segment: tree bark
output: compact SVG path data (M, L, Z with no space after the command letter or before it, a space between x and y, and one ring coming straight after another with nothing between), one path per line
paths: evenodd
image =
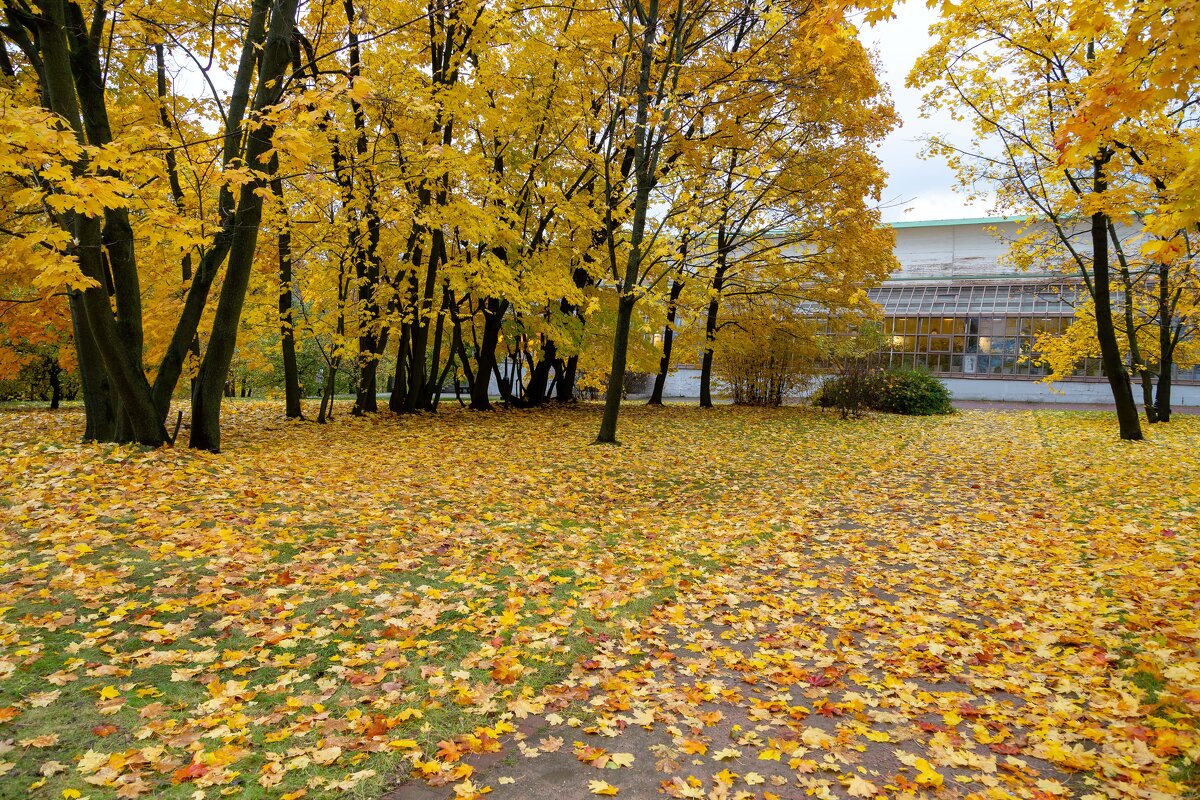
M118 330L128 359L138 371L142 369L143 341L141 291L135 254L133 233L127 209L105 209L101 238L104 246L103 255L107 262L106 274L110 277ZM97 44L91 37L80 6L73 2L64 2L64 8L74 82L85 136L91 145L100 146L112 143L112 132L107 112L104 83ZM102 21L103 6L96 6L96 13ZM103 30L103 24L95 26L97 30Z
M358 360L359 375L353 414L377 413L377 374L379 361L387 336L381 329L381 315L377 297L381 274L378 252L381 224L376 207L376 186L373 173L366 165L368 146L365 111L358 101L351 98L357 162L350 175L361 175L362 206L359 210L352 177L348 176L344 200L352 207L357 224L352 232L357 292L360 305L359 317ZM356 14L353 0L342 0L348 28L349 77L352 82L361 75L361 55L359 37L355 26Z
M554 364L558 361L556 346L553 341L546 336L539 360L530 370L530 375L523 399L524 404L529 407L543 406L548 398L548 388L550 372Z
M78 259L81 272L95 284L78 294L77 310L86 324L75 326L89 331L95 353L79 352L81 366L88 355L96 355L112 391L110 407L119 423L124 414L128 425L128 439L148 446L161 446L167 439L164 423L155 411L148 384L140 363L140 296L134 300L117 298L117 311L137 309L137 323L127 319L124 327L116 316L106 286L110 283L106 268L102 225L99 218L69 213L62 215L62 222L72 235L74 252ZM68 42L68 23L72 13L63 0L47 0L42 7L43 16L35 19L43 63L44 91L52 109L67 121L80 143L89 143L78 91L82 85L87 93L86 104L96 103L95 88L77 73ZM72 166L77 175L89 168L85 160ZM117 439L123 433L119 424L113 429ZM106 424L93 426L93 431L108 430ZM129 289L128 281L119 284L125 292ZM89 107L89 114L95 115L96 109ZM98 121L92 116L89 121L95 125ZM86 333L76 342L89 338ZM103 103L102 86L99 101Z
M619 287L619 303L614 335L613 353L605 399L604 413L596 443L617 444L616 434L622 393L623 378L627 363L628 341L637 286L641 268L642 248L648 211L650 191L654 183L656 160L653 156L655 144L649 130L650 83L659 23L659 0L648 0L642 38L635 131L634 159L635 167L635 192L626 271Z
M266 181L260 176L242 187L234 224L235 231L228 258L225 277L215 314L210 342L203 360L192 398L191 447L217 452L220 448L220 422L221 390L226 380L236 345L237 333L251 271L263 206L262 190L266 188ZM273 6L253 108L260 113L278 102L282 93L283 74L290 60L290 46L298 0L276 0ZM246 162L252 165L261 163L261 157L270 149L273 130L271 125L259 124L250 133L246 149Z
M1160 356L1159 363L1159 377L1155 402L1156 414L1159 422L1164 423L1171 421L1171 394L1174 364L1174 351L1177 341L1174 320L1174 305L1171 301L1169 282L1170 276L1170 267L1162 263L1159 267L1158 303Z
M1123 317L1128 345L1130 362L1140 381L1143 399L1143 408L1149 425L1157 422L1157 411L1154 401L1154 385L1153 374L1148 363L1143 359L1137 336L1137 328L1135 310L1135 287L1128 261L1113 222L1109 218L1108 223L1109 236L1118 261L1121 283L1125 299L1122 307Z
M556 380L557 385L556 392L556 401L560 403L571 403L575 401L575 389L578 367L578 355L572 355L563 362Z
M1128 373L1124 366L1112 317L1111 280L1109 269L1108 216L1101 211L1091 216L1091 234L1093 249L1093 268L1097 332L1102 361L1115 403L1121 439L1134 441L1144 439ZM1100 194L1108 188L1105 168L1109 157L1103 153L1093 160L1093 191Z
M700 396L699 405L703 408L709 408L713 406L711 395L711 378L714 352L713 348L717 329L717 321L720 303L720 293L723 285L724 267L719 265L713 277L712 287L714 294L708 305L705 323L705 348L702 358L700 381Z
M391 393L389 397L389 410L396 414L404 412L407 395L407 386L408 362L410 350L410 337L411 325L405 324L401 326L397 352L395 375Z
M85 423L84 442L104 442L113 441L116 434L116 423L110 385L95 341L88 326L80 292L70 291L68 300L80 377L80 384L85 411Z
M233 194L227 187L222 187L218 200L218 213L221 226L211 245L201 256L185 298L184 306L156 375L153 390L154 404L165 418L189 352L196 352L198 330L214 280L231 247L236 231L236 211ZM243 122L250 99L250 89L259 51L265 38L268 14L271 8L271 0L253 0L245 42L242 49L225 121L222 165L227 167L240 157L244 137Z
M56 358L52 356L48 369L48 376L51 389L50 403L49 407L52 411L59 409L62 397L61 374L61 368L58 364Z
M663 333L663 351L660 361L659 368L648 404L653 405L662 405L666 379L669 372L673 346L674 324L676 318L677 304L679 298L684 287L684 282L680 280L672 280L666 322Z
M705 333L705 348L702 359L700 382L700 407L710 409L713 405L711 395L711 381L715 339L717 331L717 321L721 297L729 264L728 259L728 245L724 221L718 226L717 239L717 260L714 270L711 286L711 297L706 314Z
M507 311L507 302L496 298L486 298L483 303L484 324L479 348L476 354L476 366L473 375L474 379L470 385L470 398L469 409L478 411L492 410L489 393L492 376L497 365L496 350L499 344L499 337L504 316Z
M281 216L282 220L277 242L279 286L278 293L278 309L281 339L281 354L283 366L285 395L285 417L292 419L303 419L295 341L293 302L293 265L291 245L291 226L286 214L284 190L281 178L276 174L271 181L272 191L283 212Z

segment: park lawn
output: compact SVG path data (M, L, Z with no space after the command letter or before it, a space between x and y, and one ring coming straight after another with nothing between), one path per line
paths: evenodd
M636 627L655 605L682 597L714 576L761 566L786 541L830 542L844 520L871 526L871 541L854 540L946 597L991 586L996 607L1023 609L1023 636L1046 664L1027 680L1049 685L1026 747L1032 755L1103 784L1170 793L1195 792L1200 686L1196 608L1200 601L1200 417L1149 428L1147 443L1120 444L1108 415L1059 412L966 412L943 418L872 417L848 422L812 410L625 408L618 448L589 445L599 424L598 407L478 415L451 408L435 416L338 418L329 425L283 421L278 404L230 403L222 454L77 444L82 418L75 412L0 411L0 797L377 797L398 780L416 776L448 788L472 778L461 753L495 750L516 723L560 703L559 686L597 647ZM924 627L921 657L961 648L961 631ZM1068 721L1053 703L1068 684L1077 698Z

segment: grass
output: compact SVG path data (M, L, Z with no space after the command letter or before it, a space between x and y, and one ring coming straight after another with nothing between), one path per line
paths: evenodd
M0 720L0 798L57 798L72 788L97 799L138 793L168 800L203 796L277 797L284 792L334 793L328 786L369 769L344 796L377 797L449 741L495 725L563 680L601 637L612 637L679 593L681 582L701 583L717 571L741 568L744 553L769 551L773 537L797 535L811 520L863 497L885 503L888 517L969 530L980 502L1045 507L1071 521L1091 590L1116 638L1129 645L1119 666L1152 706L1179 693L1155 665L1181 641L1155 638L1140 626L1147 614L1174 619L1179 599L1133 589L1196 552L1194 536L1159 537L1162 527L1184 531L1199 500L1188 476L1200 439L1199 421L1184 417L1135 452L1115 442L1104 415L1020 412L919 419L876 417L847 422L801 409L629 409L622 421L622 448L592 448L596 409L470 415L452 410L434 417L355 419L343 414L329 426L283 422L274 406L238 402L228 410L225 454L78 445L79 411L0 410L0 441L7 465L0 482ZM983 447L996 474L960 475L962 465L932 461L931 452L965 453ZM1114 533L1134 525L1146 561L1127 565ZM1195 765L1180 763L1177 781L1195 787ZM114 774L82 768L103 753ZM180 774L192 762L207 765L209 778ZM326 765L315 755L334 747L341 753ZM268 770L275 761L287 767L275 784ZM1103 476L1130 475L1138 490ZM105 704L104 691L115 691L124 705Z

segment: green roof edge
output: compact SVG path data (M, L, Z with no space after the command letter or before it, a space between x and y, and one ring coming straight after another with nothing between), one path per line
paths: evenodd
M897 228L907 228L962 225L981 225L1014 222L1026 222L1030 217L1018 216L1006 216L1002 217L988 217L914 221L906 221L883 223L886 227Z

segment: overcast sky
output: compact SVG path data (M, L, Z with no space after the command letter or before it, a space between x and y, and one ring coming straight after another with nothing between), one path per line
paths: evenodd
M864 43L878 52L882 63L882 80L890 85L894 104L904 124L886 139L880 149L882 161L891 176L883 194L883 219L888 222L945 219L989 216L989 202L969 203L966 197L955 192L955 176L941 159L922 160L918 156L922 137L934 133L950 132L952 139L965 143L969 136L969 129L956 136L953 122L946 118L922 119L920 115L921 92L904 86L907 75L916 59L931 42L927 29L936 18L936 11L927 9L923 0L909 0L896 6L896 19L871 28L865 26L860 34Z

